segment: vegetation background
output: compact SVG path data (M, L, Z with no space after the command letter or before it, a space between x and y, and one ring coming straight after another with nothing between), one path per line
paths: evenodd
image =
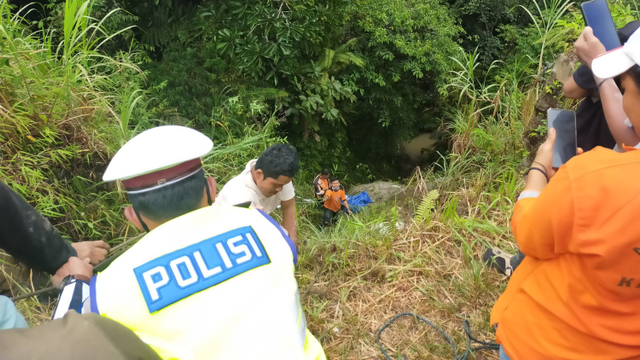
M521 186L521 168L546 131L543 114L549 106L571 108L577 102L564 99L552 68L559 54L567 54L572 67L571 47L584 25L577 3L560 0L258 0L70 0L0 1L0 178L22 195L72 241L103 239L117 245L138 233L121 216L127 198L118 185L101 183L101 176L113 152L138 132L162 124L180 124L196 128L213 138L217 146L205 161L206 170L222 185L273 142L289 142L299 150L303 167L295 182L301 198L311 197L310 182L321 167L330 167L350 185L377 180L392 180L409 186L407 191L390 202L375 204L355 216L341 219L333 229L318 230L319 213L313 206L299 201L300 239L304 239L297 273L310 330L319 337L330 359L380 359L375 332L394 314L412 310L436 322L464 350L465 340L461 320L468 318L481 339L493 339L488 322L491 307L507 280L484 267L479 256L489 245L515 250L508 222L513 202ZM384 333L382 343L394 357L416 359L451 358L454 352L438 333L413 320L402 320ZM400 143L420 133L437 131L440 143L423 169L414 167L400 152ZM0 259L8 294L26 293L35 287L33 281L19 281L11 261ZM609 0L618 27L639 17L635 0ZM30 299L17 303L32 325L46 320L52 306ZM497 358L496 353L477 353L476 358Z

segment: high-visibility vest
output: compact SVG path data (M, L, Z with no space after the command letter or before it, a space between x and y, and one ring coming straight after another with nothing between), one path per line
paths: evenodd
M236 207L219 206L215 204L172 220L153 230L90 282L90 310L117 321L128 327L166 359L285 359L324 360L325 356L319 343L306 329L306 321L300 304L298 288L294 275L297 254L291 241L276 222L261 211Z

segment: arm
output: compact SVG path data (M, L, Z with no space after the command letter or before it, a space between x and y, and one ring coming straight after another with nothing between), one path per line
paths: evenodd
M343 202L348 212L348 213L352 213L349 207L348 201L347 200L343 200L345 201Z
M286 201L282 201L281 203L283 214L283 227L288 231L289 235L293 241L297 246L298 242L298 236L297 229L296 216L295 199L293 198Z
M521 250L525 255L540 259L550 259L568 252L569 240L573 238L573 233L575 215L574 210L574 201L571 180L566 166L556 174L552 167L553 155L553 147L556 136L555 129L550 129L548 138L540 147L534 161L531 166L544 170L554 180L547 184L547 179L541 171L534 170L529 172L524 190L515 205L511 225L514 236ZM581 154L581 148L577 152Z
M341 197L341 199L346 208L349 214L350 213L351 213L348 202L346 196L344 192L342 192Z
M314 182L314 192L316 196L319 196L324 195L324 191L322 190L320 185L319 178L316 178Z
M627 118L622 105L622 95L613 79L601 79L593 77L595 81L599 86L600 97L608 126L617 144L621 149L623 144L630 146L634 146L640 143L640 136L631 128L624 123ZM586 27L575 44L576 53L586 66L590 68L594 58L606 51L601 42L593 35L593 31L590 27Z
M76 257L71 257L65 265L60 268L54 277L65 275L66 280L68 274L74 275L75 279L69 279L69 283L65 284L58 298L58 301L51 320L58 319L64 317L68 312L72 310L82 314L85 301L89 297L90 291L90 280L93 273L93 268L90 264L89 259L81 260Z
M575 217L574 201L571 183L567 169L563 168L554 176L553 180L540 192L533 190L524 190L515 205L511 225L514 236L522 252L528 256L540 259L551 259L568 252L568 241L573 238L574 221ZM543 175L536 171L530 171L527 183L541 179L546 182Z
M600 96L606 120L609 128L620 149L624 143L626 146L634 146L640 143L640 138L634 129L625 124L625 120L628 118L623 108L622 101L622 94L614 81L610 78L605 80L600 87ZM596 78L599 85L603 80Z
M0 248L4 249L11 255L31 268L53 274L71 257L89 258L92 264L96 264L105 259L110 245L103 241L94 241L78 242L71 244L62 238L49 221L40 214L20 196L0 181Z
M580 87L576 82L572 76L564 83L563 88L564 96L568 98L575 99L581 99L588 96L590 93L586 90Z
M50 223L20 196L14 192L5 184L0 181L0 247L20 261L32 268L54 274L71 256L77 256L76 250L66 241L60 235Z

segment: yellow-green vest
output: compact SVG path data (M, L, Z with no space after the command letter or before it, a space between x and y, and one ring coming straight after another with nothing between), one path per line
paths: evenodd
M91 281L90 309L129 327L165 359L196 360L213 359L278 359L325 360L325 355L318 341L307 331L294 272L297 254L291 241L278 224L261 211L236 207L216 206L215 204L172 220L153 230Z

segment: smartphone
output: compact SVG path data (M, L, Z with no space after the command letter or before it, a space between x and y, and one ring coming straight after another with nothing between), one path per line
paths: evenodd
M593 30L594 36L597 37L604 46L607 51L620 47L621 45L608 5L606 0L592 0L581 4L582 15L587 26L590 26Z
M548 123L548 129L554 128L556 131L556 139L553 150L553 167L558 168L574 156L577 155L576 115L574 111L559 109L548 109L547 113Z

